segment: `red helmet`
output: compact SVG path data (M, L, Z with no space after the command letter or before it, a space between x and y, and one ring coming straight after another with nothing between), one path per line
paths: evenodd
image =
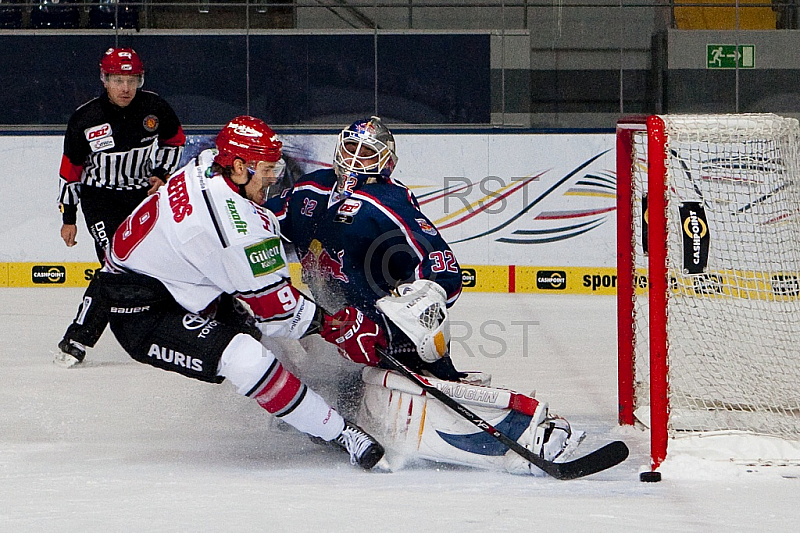
M220 132L216 139L216 146L219 152L214 161L224 167L232 166L234 161L237 157L242 159L246 162L259 161L278 162L282 157L282 143L278 139L277 134L263 121L251 116L239 116L230 121Z
M145 74L143 64L137 53L132 48L109 48L105 53L100 63L101 72L104 74L141 75Z

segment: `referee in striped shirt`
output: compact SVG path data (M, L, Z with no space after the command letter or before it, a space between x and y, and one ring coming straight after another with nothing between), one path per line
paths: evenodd
M141 201L166 182L170 174L178 168L186 138L178 118L167 102L155 93L141 90L144 80L144 67L137 53L132 48L109 48L100 61L101 79L105 88L104 94L85 103L76 110L70 119L66 130L60 172L59 203L62 215L61 237L69 248L76 245L78 204L80 203L87 227L93 239L98 260L103 264L106 249L117 228ZM80 360L85 356L85 347L72 340L69 328L59 346L61 350ZM88 311L85 301L79 308L78 317L85 316ZM97 326L99 336L105 328L106 321L102 319ZM56 363L62 354L57 354Z

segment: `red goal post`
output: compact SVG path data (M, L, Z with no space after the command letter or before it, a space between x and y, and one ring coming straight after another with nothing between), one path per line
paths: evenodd
M665 115L623 119L617 123L617 267L619 424L627 425L640 421L651 430L651 466L654 471L666 457L669 440L678 435L739 432L800 440L800 185L798 120L770 114L736 115Z

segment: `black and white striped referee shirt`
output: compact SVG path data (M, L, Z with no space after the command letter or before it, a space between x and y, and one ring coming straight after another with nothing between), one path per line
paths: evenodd
M153 92L138 90L135 97L128 106L121 108L112 104L106 93L80 106L70 119L65 136L63 153L60 171L60 188L59 199L62 209L64 223L74 224L79 201L81 185L119 190L137 190L150 187L148 179L154 175L163 179L178 168L185 143L185 134L175 113L166 101Z

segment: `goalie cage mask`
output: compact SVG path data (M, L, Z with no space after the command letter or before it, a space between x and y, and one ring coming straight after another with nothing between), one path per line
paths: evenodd
M397 161L394 138L391 132L376 115L368 119L358 120L340 132L334 154L334 168L337 178L338 188L342 191L350 193L371 179L378 180L389 180ZM372 153L366 155L360 154L363 148L368 148Z

